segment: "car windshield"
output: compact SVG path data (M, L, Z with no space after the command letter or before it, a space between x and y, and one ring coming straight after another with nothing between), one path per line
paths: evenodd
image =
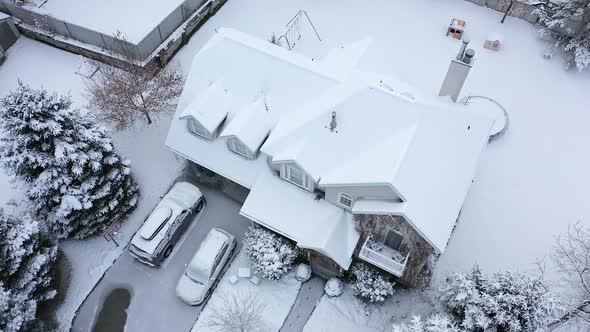
M185 275L194 282L201 284L204 284L207 279L207 277L203 272L205 271L192 271L189 269L188 268L185 272Z

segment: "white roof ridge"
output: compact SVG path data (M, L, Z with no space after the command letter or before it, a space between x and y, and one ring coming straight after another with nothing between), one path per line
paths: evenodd
M304 55L287 50L280 46L245 33L235 29L222 27L223 28L218 29L216 37L229 39L235 42L256 50L283 61L307 70L325 78L340 82L342 81L341 75L339 75L337 71L333 71L326 67L318 59L317 61Z

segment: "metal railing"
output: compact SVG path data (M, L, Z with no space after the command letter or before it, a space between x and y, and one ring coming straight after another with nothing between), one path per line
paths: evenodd
M305 10L300 10L286 25L286 32L278 38L279 43L283 39L284 39L289 50L292 50L295 46L297 40L301 39L301 20L304 15L319 41L323 41L322 40L314 25Z

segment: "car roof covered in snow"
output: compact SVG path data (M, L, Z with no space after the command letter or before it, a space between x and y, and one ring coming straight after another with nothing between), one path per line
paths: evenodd
M215 259L222 248L229 240L226 234L216 229L212 229L200 246L188 265L187 270L190 277L204 284L209 278Z
M196 186L186 182L177 182L156 206L146 221L132 239L131 243L148 254L153 254L155 250L161 242L172 223L182 211L195 205L198 200L202 197L202 194ZM154 227L159 224L155 221L160 220L166 213L168 208L171 212L169 219L158 228ZM155 229L155 234L148 236ZM155 215L155 218L151 218Z

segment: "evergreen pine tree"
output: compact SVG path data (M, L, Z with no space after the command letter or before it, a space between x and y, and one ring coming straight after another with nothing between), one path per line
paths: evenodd
M27 215L21 218L8 214L0 208L0 264L1 268L0 273L0 331L12 332L29 330L35 323L38 303L55 297L55 290L51 289L51 282L57 254L57 244L50 240L42 233L38 222Z
M555 43L546 51L546 57L551 57L553 53L553 48L558 47L563 50L567 57L567 61L566 68L570 68L575 65L580 71L586 68L590 63L590 0L572 0L568 1L550 2L537 12L540 18L540 22L547 28L542 30L542 33L548 34L555 39Z
M45 227L58 238L72 237L83 238L96 234L113 221L124 219L135 207L138 197L138 188L131 174L129 161L121 158L116 152L106 129L93 123L93 119L87 112L71 108L72 102L70 97L50 94L44 89L34 90L20 83L18 88L0 100L0 130L6 134L0 140L0 163L6 171L27 183L27 195L31 201L38 216L47 221Z

